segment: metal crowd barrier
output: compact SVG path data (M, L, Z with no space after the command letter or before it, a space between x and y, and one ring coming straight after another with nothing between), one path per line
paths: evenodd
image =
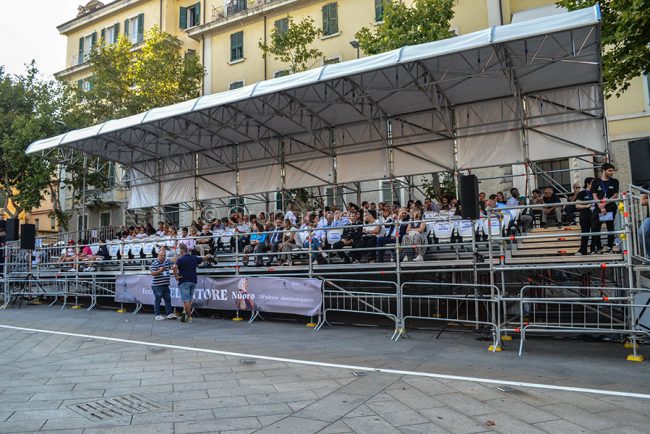
M372 280L344 279L323 279L324 283L322 313L320 322L314 330L320 330L324 324L331 325L327 320L328 313L334 311L386 317L394 323L394 332L390 340L396 339L400 330L400 306L399 287L396 282ZM352 285L356 288L345 288Z
M650 298L644 302L637 299L640 294L650 295L650 289L644 288L592 287L568 286L542 286L526 285L520 291L518 301L520 308L520 326L511 330L521 335L519 355L523 354L527 333L565 333L588 334L613 334L628 335L633 344L634 356L637 356L636 340L639 335L650 335L649 330L640 327L640 318L649 306Z
M454 283L412 282L404 282L401 286L403 317L402 324L405 330L407 320L424 320L441 321L447 323L470 324L477 329L481 326L487 326L491 328L493 337L492 351L498 351L500 347L500 333L501 315L499 302L501 295L499 288L493 285L485 285Z

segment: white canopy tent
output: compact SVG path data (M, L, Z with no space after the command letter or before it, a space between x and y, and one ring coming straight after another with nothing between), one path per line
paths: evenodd
M330 185L445 171L452 171L575 156L590 156L607 152L601 79L600 10L596 7L488 29L450 39L406 47L386 53L323 67L137 114L32 143L27 150L28 154L62 147L76 150L127 166L132 174L130 208L194 202L304 187Z

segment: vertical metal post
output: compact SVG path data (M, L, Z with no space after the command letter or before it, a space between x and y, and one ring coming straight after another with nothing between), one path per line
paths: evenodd
M87 183L88 159L86 154L84 154L83 161L83 170L82 193L82 198L81 202L82 210L82 225L81 232L85 238L85 230L87 225L86 222L86 197Z

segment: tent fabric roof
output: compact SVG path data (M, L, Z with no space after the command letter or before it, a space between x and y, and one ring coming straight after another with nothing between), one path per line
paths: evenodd
M386 71L398 65L421 64L439 79L438 86L452 105L465 104L480 100L495 99L510 96L512 92L503 76L495 76L497 62L492 51L485 48L511 43L507 49L515 54L510 58L511 67L518 72L520 91L525 94L551 87L558 88L600 81L600 68L596 50L584 50L593 35L586 33L579 35L573 30L593 27L600 22L599 8L595 7L519 23L495 27L448 39L403 48L373 56L325 66L288 76L264 81L238 89L204 96L196 99L115 120L34 142L29 146L27 153L39 152L59 146L74 148L125 164L157 158L157 151L146 155L136 151L143 137L137 137L129 143L114 140L115 134L147 125L147 131L155 133L154 123L217 108L230 106L264 96L310 87L339 79L353 78L362 94L365 77L368 73ZM382 86L389 83L380 83L371 90L384 115L392 116L428 108L419 101L410 101L402 95L396 96L389 87L382 92ZM272 115L256 119L260 123L272 125L277 134L285 136L300 132L301 128L288 122L279 122ZM325 124L335 125L347 122L348 112L318 107L317 111ZM574 50L566 57L573 57L572 63L559 61L544 69L544 75L536 73L546 59L558 59L557 51ZM262 138L239 135L224 131L223 140L232 144ZM194 142L193 152L214 145L214 141ZM310 92L305 92L304 104L309 104ZM126 145L132 146L117 153L117 149ZM108 142L113 152L105 152ZM287 117L282 113L276 113L276 118ZM554 41L543 46L551 37ZM559 35L566 30L571 34Z
M26 152L41 152L60 147L80 151L128 166L131 184L130 208L209 200L295 188L349 183L439 172L523 163L530 161L592 155L607 151L601 81L600 11L595 7L488 29L448 39L403 48L373 56L325 66L129 116L32 143Z

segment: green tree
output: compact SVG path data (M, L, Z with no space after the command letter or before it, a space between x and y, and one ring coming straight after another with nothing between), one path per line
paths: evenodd
M630 81L640 75L648 72L650 64L650 0L558 0L557 4L572 10L587 7L599 3L602 17L602 29L604 84L607 97L614 95L619 96L629 87Z
M81 93L82 106L95 123L139 113L155 107L159 107L185 101L199 96L205 71L196 55L182 53L182 41L155 26L145 33L145 42L139 50L132 50L131 43L123 34L114 45L97 44L90 53L89 63L93 71L91 91Z
M354 35L361 49L368 56L400 48L406 45L414 45L451 37L455 34L450 29L450 22L454 15L453 7L457 0L414 0L411 7L407 6L404 2L396 0L384 0L383 22L372 29L364 27Z
M314 48L309 48L317 36L321 35L322 31L314 25L314 20L310 17L305 18L296 24L291 16L287 16L288 24L286 29L276 26L272 29L270 37L270 43L266 44L261 41L258 44L263 53L264 58L272 54L275 60L279 60L288 65L289 74L307 70L318 60L322 58L324 54L321 50Z
M83 126L88 122L77 110L77 102L76 91L65 84L57 81L42 80L33 61L28 67L24 75L9 75L0 67L0 190L2 197L0 207L11 216L17 216L24 211L28 212L40 205L46 194L50 194L55 212L61 223L66 223L58 201L60 184L58 174L59 169L64 168L70 177L64 181L64 188L79 189L80 180L83 176L83 168L73 164L61 165L57 156L53 153L43 155L25 154L27 147L34 141L59 134L65 131L67 124L74 128ZM91 174L86 177L88 182L98 186L102 186L102 179Z

